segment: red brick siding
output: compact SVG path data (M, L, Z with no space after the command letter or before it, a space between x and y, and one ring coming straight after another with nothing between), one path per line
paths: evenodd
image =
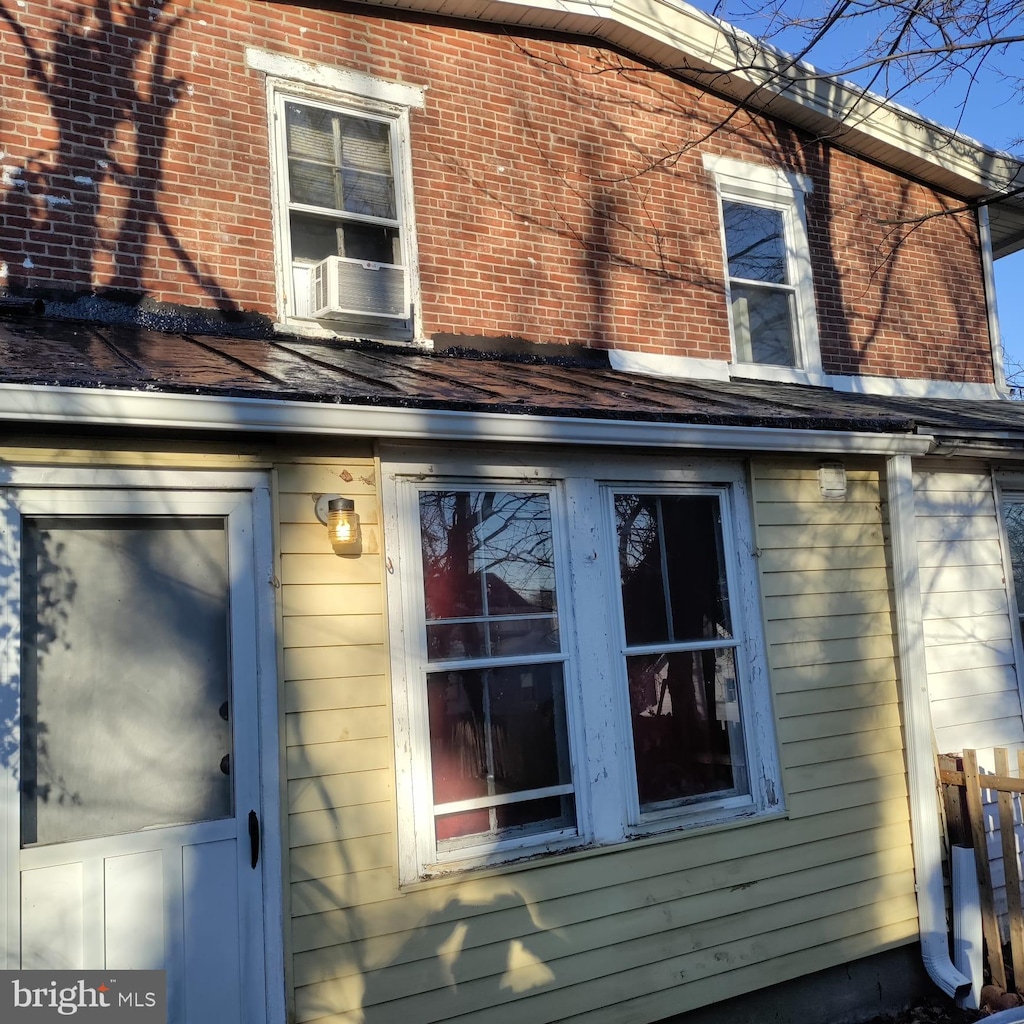
M244 67L246 44L428 87L426 109L412 112L414 182L425 332L499 336L698 357L729 358L718 213L703 153L783 165L812 176L815 187L808 209L823 360L827 371L988 381L991 373L975 221L968 213L903 224L958 203L824 144L594 47L518 37L505 33L242 0L144 9L140 17L100 24L88 5L31 1L11 9L22 33L0 21L5 70L0 238L9 286L142 291L160 301L276 313L264 77Z

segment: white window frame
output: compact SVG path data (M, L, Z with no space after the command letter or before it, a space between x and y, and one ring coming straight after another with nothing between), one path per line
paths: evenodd
M745 471L741 463L724 460L682 462L665 459L620 462L569 456L550 466L510 461L506 454L444 457L428 464L416 450L398 449L382 453L384 506L395 735L400 879L404 884L440 874L581 846L608 846L654 834L722 824L782 812L782 789L767 668ZM564 689L578 828L572 833L551 833L438 852L433 839L433 800L425 690L427 658L417 493L453 485L479 489L494 487L550 492L564 670ZM617 492L717 495L722 503L723 546L732 613L742 727L750 796L725 795L641 815L635 778L612 495Z
M824 384L806 217L805 196L813 191L813 184L807 176L772 167L726 158L704 155L704 167L714 180L718 201L725 292L732 342L731 375L787 382ZM787 274L794 300L794 341L798 366L786 367L739 360L737 355L736 328L733 317L723 201L734 201L776 210L782 214L786 241Z
M412 185L410 110L424 107L424 88L385 80L350 70L315 64L251 47L246 50L247 66L267 74L266 82L270 133L270 149L276 284L279 320L291 330L318 336L338 336L389 341L415 341L421 334L419 274ZM306 297L295 294L295 264L291 253L290 204L284 106L289 102L318 107L342 114L385 122L389 128L398 230L410 310L408 321L392 321L382 317L352 316L335 319L315 319L306 310Z

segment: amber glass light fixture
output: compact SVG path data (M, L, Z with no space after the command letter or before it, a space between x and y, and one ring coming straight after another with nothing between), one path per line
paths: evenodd
M328 536L334 552L339 555L349 555L358 553L360 544L360 528L359 517L355 510L354 500L340 496L321 496L316 505L317 518L327 526Z

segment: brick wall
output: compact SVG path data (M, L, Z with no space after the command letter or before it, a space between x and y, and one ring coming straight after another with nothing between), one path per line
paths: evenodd
M730 104L599 48L430 21L385 20L369 14L238 0L140 5L130 18L99 0L76 3L23 0L0 21L5 80L0 139L0 269L10 289L108 290L170 302L275 314L266 101L262 76L244 66L246 44L428 87L426 109L413 112L414 184L425 332L499 336L698 357L729 358L718 216L703 153L783 164L814 178L808 210L824 365L827 371L986 381L991 375L975 221L964 214L913 220L960 204L783 126L736 111Z

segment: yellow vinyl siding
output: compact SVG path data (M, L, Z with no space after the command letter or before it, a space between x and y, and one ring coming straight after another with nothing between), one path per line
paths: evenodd
M816 463L758 462L753 470L760 571L788 815L649 839L598 852L579 851L398 889L395 862L396 827L390 731L383 598L375 590L388 552L350 561L317 552L303 493L339 488L335 468L295 467L279 472L282 518L282 562L291 843L293 977L297 1021L426 1022L458 1017L481 1024L572 1019L615 1022L629 999L629 1020L649 1020L915 939L916 916L886 554L877 468L851 468L848 501L826 503L818 493ZM365 473L346 463L354 479Z

